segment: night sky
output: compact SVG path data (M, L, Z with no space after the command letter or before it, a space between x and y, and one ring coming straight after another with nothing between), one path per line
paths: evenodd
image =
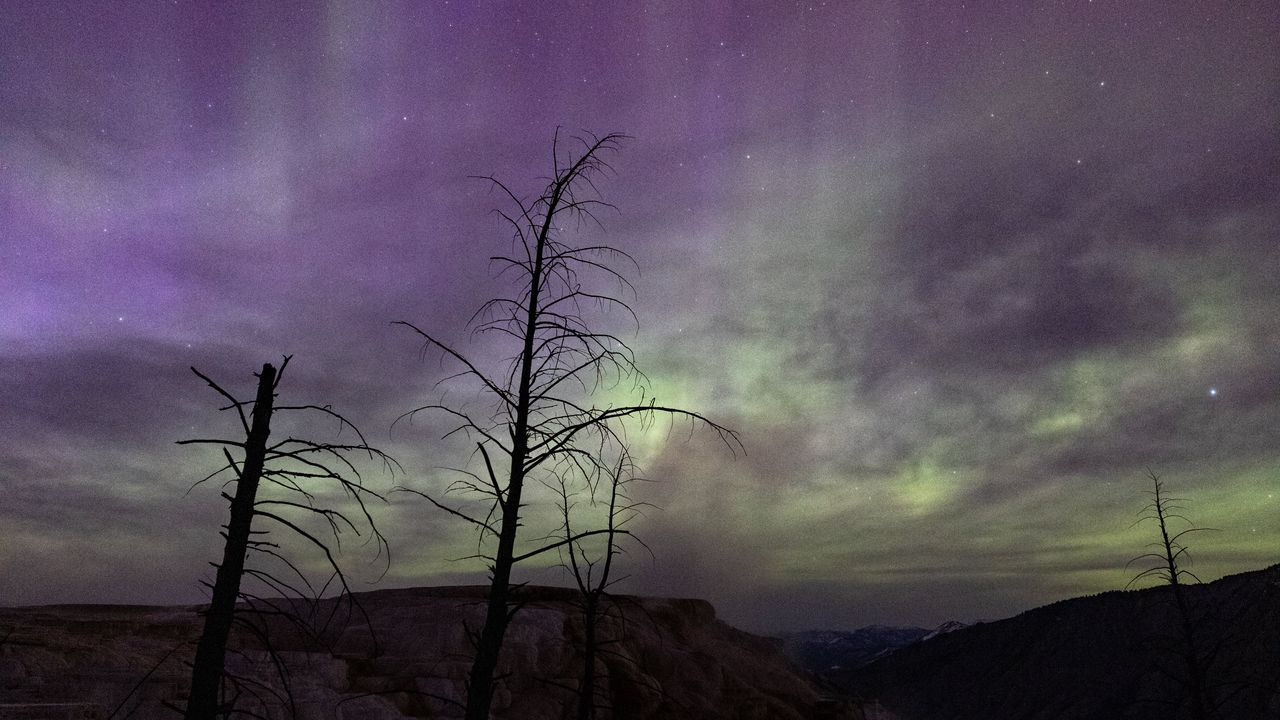
M412 321L484 359L496 349L470 336L465 323L483 299L503 290L486 260L510 241L492 212L503 200L470 175L494 174L525 194L540 191L554 131L631 134L598 188L619 210L579 239L608 241L635 256L638 332L623 316L600 319L629 338L659 400L697 410L740 431L747 455L731 455L709 435L660 425L632 435L654 509L634 528L654 551L626 555L627 592L709 598L728 621L757 630L995 618L1065 597L1123 587L1152 529L1132 526L1153 469L1211 532L1192 536L1193 568L1204 580L1280 561L1280 6L1273 2L835 3L680 3L54 2L0 1L0 604L201 601L226 510L214 486L187 487L219 465L217 453L173 442L236 430L192 365L248 398L261 363L294 354L282 386L286 401L332 403L405 465L402 475L366 474L371 488L442 489L468 447L438 439L447 426L426 416L391 426L398 415L441 396L471 403L466 387L435 383L453 370L394 320ZM358 545L342 556L365 588L479 581L473 531L406 493L373 508L394 553L387 575ZM528 569L525 580L564 581L554 570Z

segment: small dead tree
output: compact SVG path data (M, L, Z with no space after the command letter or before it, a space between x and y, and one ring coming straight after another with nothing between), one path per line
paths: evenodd
M241 401L195 368L191 370L229 403L220 410L235 410L244 439L190 439L177 442L219 447L226 463L195 484L229 474L228 484L235 483L235 494L221 493L230 505L230 518L222 533L225 540L222 562L218 562L210 606L204 612L204 624L192 669L191 687L184 713L187 720L211 720L232 714L237 697L271 690L259 679L232 675L225 669L231 628L238 625L270 646L263 625L246 621L236 602L247 601L255 615L283 615L300 625L294 602L285 604L245 591L242 582L245 577L253 578L281 597L317 600L335 580L345 596L351 594L347 579L335 556L345 532L366 536L389 561L389 549L365 503L383 496L363 484L360 472L347 455L362 454L392 470L396 461L369 445L356 426L326 405L276 405L276 392L290 357L286 356L278 369L269 363L262 366L254 401ZM292 437L270 443L272 417L284 412L309 412L337 421L339 431L348 430L354 435L354 443L320 442ZM270 530L255 526L255 521L264 521L289 531L322 553L332 577L318 589L283 551L279 543L268 540ZM314 483L335 483L359 512L359 523L346 512L317 504ZM287 579L271 569L247 562L254 556L273 559L290 573ZM318 520L328 531L329 539L307 527L308 520ZM288 681L282 664L272 658L287 696ZM264 486L278 492L262 493ZM291 696L282 699L291 705Z
M708 427L733 449L741 448L737 434L694 411L660 405L648 396L646 377L637 369L631 349L618 335L597 329L587 311L615 310L636 318L622 294L634 290L617 263L635 264L627 253L599 241L575 244L565 238L566 230L600 225L595 212L614 207L600 199L594 182L611 169L607 159L625 138L617 134L576 138L576 153L561 146L558 131L552 143L550 181L536 198L523 198L494 177L482 177L510 201L511 210L496 212L513 229L512 251L491 257L500 278L510 278L513 293L487 301L472 319L475 332L496 335L514 345L505 371L491 373L438 336L400 321L458 365L459 375L472 379L492 403L484 416L444 402L425 405L405 414L436 411L456 420L455 430L476 442L472 458L480 467L465 472L451 489L478 502L479 508L447 505L429 494L419 493L438 508L473 525L479 532L480 556L489 563L491 579L484 624L475 640L475 655L467 683L466 720L488 720L501 646L515 607L511 572L516 564L588 536L621 533L625 530L593 529L528 550L518 546L529 478L580 483L610 468L628 422L652 423L659 414ZM634 403L601 406L592 399L596 390L629 386L634 390ZM483 549L492 540L497 548Z
M1154 488L1149 493L1151 500L1141 511L1137 524L1149 521L1157 525L1160 535L1159 541L1150 544L1152 551L1133 558L1128 565L1146 562L1151 566L1134 576L1125 588L1131 587L1145 578L1154 577L1168 587L1174 602L1178 627L1178 654L1183 660L1185 675L1180 681L1186 691L1186 701L1193 720L1206 720L1213 717L1213 704L1209 695L1208 679L1199 641L1196 635L1196 621L1186 591L1186 579L1202 582L1195 574L1184 568L1190 554L1182 539L1189 534L1210 529L1191 526L1174 533L1169 526L1175 521L1180 521L1190 526L1192 522L1180 513L1185 512L1184 499L1169 497L1160 478L1153 472L1148 471ZM1183 704L1175 698L1166 698L1167 703L1175 706Z
M578 690L575 718L579 720L593 720L600 705L597 683L597 660L603 646L611 641L601 637L601 621L608 611L609 588L621 579L613 577L614 559L622 552L618 542L625 526L638 515L644 503L632 502L625 489L635 480L633 459L624 449L609 473L587 488L586 502L592 505L598 504L595 491L601 483L608 483L607 506L604 510L605 533L600 537L582 538L574 530L575 493L563 478L558 478L557 486L562 514L561 536L566 540L560 551L563 565L572 576L578 590L584 627L583 648L583 668ZM586 545L591 540L598 540L595 554ZM626 532L633 541L643 545L643 541Z

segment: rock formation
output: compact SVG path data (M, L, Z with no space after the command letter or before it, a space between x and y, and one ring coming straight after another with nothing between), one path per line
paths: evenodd
M483 587L384 590L354 595L359 607L331 600L317 606L307 625L317 633L302 632L278 617L257 617L274 650L274 658L252 634L243 631L234 638L233 672L262 684L248 687L241 706L272 718L288 717L286 699L292 697L297 717L307 720L353 719L456 718L470 661L468 631L475 631L483 617ZM777 643L741 632L716 619L713 608L705 601L619 597L603 627L607 643L599 660L601 720L684 718L789 719L861 717L853 709L822 702L809 684L783 659ZM0 718L105 718L112 715L142 720L177 717L164 703L182 703L199 622L195 607L52 606L0 610ZM570 718L581 673L582 624L571 592L552 588L526 588L525 601L507 635L493 717L527 720Z

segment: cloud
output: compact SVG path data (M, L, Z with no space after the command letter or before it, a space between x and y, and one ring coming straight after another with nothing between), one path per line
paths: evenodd
M235 432L236 421L186 368L194 364L239 395L253 392L253 370L294 353L281 393L292 402L331 403L405 464L405 475L370 479L440 492L472 446L439 440L450 426L427 413L389 427L398 415L441 398L489 411L441 358L393 320L410 320L494 367L509 353L466 327L472 311L504 286L486 259L507 246L509 230L487 213L503 199L466 175L493 173L519 190L540 188L553 128L633 132L601 190L621 211L576 237L617 243L639 260L636 353L658 399L700 411L743 432L748 454L734 460L704 434L659 424L631 435L652 479L644 496L664 508L641 524L658 562L639 549L626 559L634 590L710 596L728 618L757 626L994 616L1069 593L1115 586L1109 568L1139 536L1124 533L1148 463L1204 502L1210 521L1235 533L1209 553L1222 569L1264 556L1280 384L1272 360L1280 350L1277 60L1266 3L1221 13L1207 30L1197 13L1174 11L1136 40L1125 26L1148 25L1142 7L1094 4L1087 8L902 10L871 6L701 12L697 22L641 9L544 7L514 16L458 9L223 12L177 5L155 12L5 8L0 35L19 61L0 84L0 141L9 164L0 188L0 300L7 305L0 326L0 478L5 526L17 528L0 561L45 571L15 599L199 599L195 583L215 549L222 507L211 487L182 495L219 457L171 444L184 436ZM473 534L404 494L379 511L397 558L386 583L413 584L480 579ZM333 424L280 420L279 432L332 433ZM102 29L84 43L77 22Z

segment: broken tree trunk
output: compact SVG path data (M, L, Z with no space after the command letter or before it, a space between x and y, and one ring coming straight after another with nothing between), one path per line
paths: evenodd
M269 363L263 365L252 412L252 424L246 439L244 459L238 473L235 497L231 501L231 507L222 562L218 565L211 603L205 614L204 628L197 647L185 716L186 720L213 720L226 709L220 707L219 695L223 679L226 648L233 620L250 537L256 495L264 466L273 404L276 375L276 368Z

